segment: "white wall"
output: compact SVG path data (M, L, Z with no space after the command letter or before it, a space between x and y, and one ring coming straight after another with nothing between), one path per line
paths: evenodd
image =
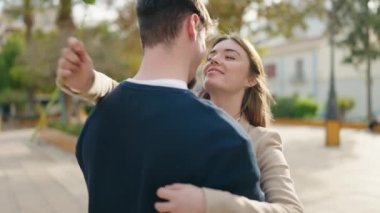
M330 49L327 38L323 37L320 38L303 40L290 42L284 45L270 47L267 54L263 56L264 64L276 64L276 77L268 79L268 83L272 93L278 96L289 96L294 94L298 94L302 96L311 96L319 103L320 107L319 115L323 117L325 109L329 87L330 65ZM356 104L355 108L347 114L347 118L357 120L366 119L367 101L365 73L365 66L355 67L353 65L341 63L346 52L342 49L336 48L335 51L336 86L337 96L353 98ZM373 94L372 98L373 102L373 114L380 114L380 60L377 60L372 63L372 68L373 86L372 90ZM296 83L292 80L295 74L295 64L297 59L301 59L304 61L305 77L305 81Z

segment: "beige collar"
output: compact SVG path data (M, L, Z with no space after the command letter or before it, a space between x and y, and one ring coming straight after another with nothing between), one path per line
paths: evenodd
M241 116L239 120L237 120L238 122L243 128L248 134L251 128L251 126L247 119L246 120L245 116Z

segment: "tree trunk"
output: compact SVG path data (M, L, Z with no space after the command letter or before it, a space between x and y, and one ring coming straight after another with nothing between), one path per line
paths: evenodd
M25 35L26 45L28 46L30 43L32 39L32 31L34 23L34 17L33 8L31 0L23 0L23 20L25 25L26 31ZM35 90L33 86L31 86L27 88L27 108L26 110L27 116L32 116L36 115L36 111L34 106L35 98Z
M27 92L27 103L28 101L27 108L27 116L33 117L34 116L38 113L36 113L35 104L35 88L33 86L29 86L31 87L28 87Z
M68 37L71 36L75 29L74 23L72 19L72 0L60 0L60 5L56 22L60 32L59 40L57 41L61 44L59 46L63 47L66 46ZM71 97L63 93L61 95L60 102L62 107L61 118L62 123L69 123L70 121L70 117L72 113L72 109L74 108L73 103L73 101Z
M56 22L57 25L61 31L67 31L65 30L73 31L75 27L72 19L72 13L71 15L72 9L72 0L60 0L60 5L58 14Z
M34 21L33 8L31 4L31 0L24 0L23 16L23 20L26 28L25 40L26 38L27 43L29 43L32 37L32 30L34 23Z

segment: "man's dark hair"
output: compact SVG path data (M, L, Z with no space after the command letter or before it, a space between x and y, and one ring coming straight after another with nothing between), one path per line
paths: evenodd
M137 0L137 12L139 24L141 41L144 47L151 47L163 42L167 44L170 44L172 40L176 38L181 27L183 21L186 16L194 13L199 16L204 27L208 27L212 22L208 13L203 3L199 0Z

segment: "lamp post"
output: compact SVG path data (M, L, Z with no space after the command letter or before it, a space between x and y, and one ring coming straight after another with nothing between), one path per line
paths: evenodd
M330 68L329 85L328 98L326 110L326 146L339 146L339 135L340 123L338 119L337 100L336 96L335 81L335 36L336 32L335 25L335 19L334 14L335 10L335 4L334 0L327 0L326 3L326 7L328 14L328 28L330 51Z
M367 98L367 116L368 122L369 122L373 121L372 96L372 84L373 84L371 72L371 62L372 58L371 53L374 52L371 47L372 35L373 37L374 33L370 31L375 27L371 24L370 18L373 16L376 16L377 11L378 11L380 6L380 2L377 0L366 0L364 3L365 13L367 17L366 19L365 26L366 30L365 31L365 46L366 54L365 58L366 62L366 80L367 88L366 86Z

